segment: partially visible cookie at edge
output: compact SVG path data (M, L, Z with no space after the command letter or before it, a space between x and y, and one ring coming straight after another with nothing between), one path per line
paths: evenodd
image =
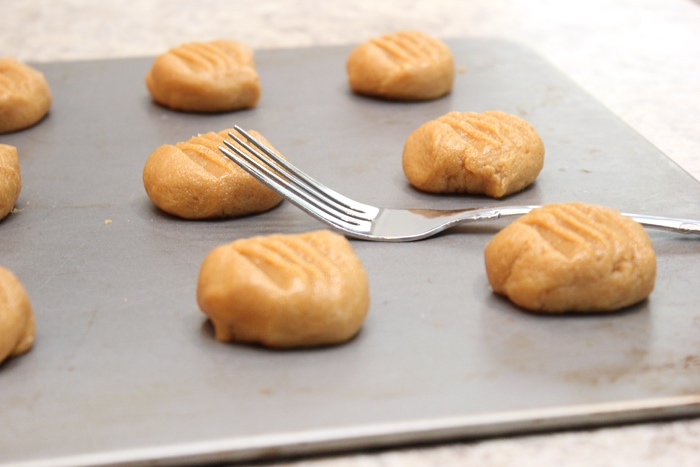
M0 220L6 217L13 209L21 191L22 184L20 167L17 149L13 146L4 144L0 144Z
M9 358L24 354L33 346L35 335L35 319L31 303L24 287L15 274L7 268L0 266L0 363Z
M44 75L40 71L13 58L12 57L0 58L0 134L18 131L33 126L45 117L51 107L52 97L49 85Z
M405 143L402 158L403 171L410 183L419 190L434 193L452 193L481 194L495 198L500 198L522 190L533 183L544 166L545 146L535 127L518 116L501 111L494 110L480 113L474 112L451 112L421 125L409 135Z
M157 56L146 76L146 85L153 99L160 104L178 111L213 113L251 108L256 106L261 94L261 85L255 66L253 51L245 44L235 41L222 39L208 42L192 42L183 44Z
M195 136L184 142L161 145L149 156L145 164L142 175L145 191L153 203L160 209L175 216L186 219L204 219L237 217L264 212L276 206L282 201L282 197L250 175L223 155L218 148L227 136L229 130L223 130L217 133L211 132ZM274 146L256 131L250 130L252 135L274 150Z
M327 230L320 230L301 234L279 234L242 239L214 248L206 257L201 265L197 288L197 301L201 310L213 323L217 340L224 342L254 343L274 348L292 348L335 345L347 342L358 333L369 310L369 281L361 261L345 237Z
M396 32L371 39L355 47L348 56L346 66L349 84L353 91L359 94L394 100L411 101L418 101L438 98L450 92L454 83L455 70L452 52L444 42L423 32L410 30Z
M654 289L656 274L656 256L650 237L640 224L609 207L573 202L549 204L536 209L515 221L495 235L485 247L484 260L488 279L495 293L506 296L517 305L530 311L546 313L589 312L610 312L630 306L647 298Z

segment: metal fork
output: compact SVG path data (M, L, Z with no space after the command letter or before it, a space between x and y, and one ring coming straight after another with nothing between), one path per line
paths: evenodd
M473 222L499 219L505 217L523 215L540 206L511 206L452 210L380 208L355 201L340 194L314 179L276 153L260 141L238 126L234 126L235 133L229 131L229 135L237 145L226 139L219 148L222 153L257 179L315 218L348 236L367 240L397 242L412 241L427 238L456 225ZM682 233L700 234L700 221L634 214L624 214L645 226Z

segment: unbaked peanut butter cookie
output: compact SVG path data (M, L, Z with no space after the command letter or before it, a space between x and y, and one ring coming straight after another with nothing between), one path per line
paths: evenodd
M355 93L395 100L414 101L434 99L451 92L455 71L453 56L448 46L441 40L419 31L401 31L374 38L357 46L348 56L346 67L350 87Z
M609 312L635 304L647 298L653 290L656 276L656 256L650 237L639 223L608 207L579 203L561 203L547 205L532 211L514 222L495 235L487 245L484 252L486 270L489 282L496 293L504 295L521 307L532 311L548 313L579 312Z
M147 158L142 175L145 191L156 206L167 213L186 219L203 219L236 217L258 213L271 209L282 201L282 197L265 186L234 163L222 155L218 148L227 137L229 130L223 130L217 133L211 132L192 137L188 141L161 145ZM252 135L264 142L270 148L275 148L261 135L255 131L250 131Z
M40 71L13 58L0 58L0 134L12 132L31 127L40 121L49 111L52 101L52 97L48 82Z
M6 217L13 209L21 191L21 176L20 167L17 149L10 145L0 144L0 220Z
M146 86L157 103L175 110L194 112L223 112L255 107L261 95L261 87L258 74L255 68L253 51L247 46L239 42L228 40L217 40L209 42L193 42L180 45L156 57L146 77Z
M324 230L293 235L273 235L242 239L213 249L204 259L200 271L197 288L197 299L200 309L209 317L215 328L216 339L226 342L256 343L275 348L305 347L338 344L346 342L358 333L368 312L370 299L367 275L361 262L344 236Z
M35 321L32 306L24 287L15 274L8 269L0 266L0 363L10 357L18 356L29 351L34 342L35 332Z
M482 194L495 198L500 198L519 191L533 183L543 167L545 150L543 142L535 128L520 117L501 111L487 111L482 113L468 112L452 112L425 123L410 134L405 143L403 153L403 170L410 183L419 190L434 193L453 193Z

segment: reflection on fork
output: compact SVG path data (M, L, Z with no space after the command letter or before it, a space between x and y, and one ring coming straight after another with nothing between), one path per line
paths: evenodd
M396 209L376 207L355 201L340 194L312 178L238 126L233 126L236 133L228 132L233 141L223 140L224 146L219 147L222 153L257 179L315 218L348 236L375 241L390 241L397 242L424 239L459 224L481 221L494 220L510 216L519 216L527 213L539 206L510 206L486 208L472 208L460 210L410 209ZM700 234L700 221L634 214L625 214L646 227L662 229L682 233Z

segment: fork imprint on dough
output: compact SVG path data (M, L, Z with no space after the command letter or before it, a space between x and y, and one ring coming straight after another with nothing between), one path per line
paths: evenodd
M523 223L532 227L549 246L560 253L566 258L571 259L583 250L587 252L602 251L617 255L622 252L622 248L615 248L615 244L625 244L628 231L610 228L609 224L614 221L609 212L584 209L583 205L562 203L550 206L550 212L548 216L524 218ZM615 260L625 260L624 257L615 256ZM602 259L600 254L595 258Z
M503 119L495 117L491 114L485 113L481 114L474 112L467 112L463 113L450 113L437 119L447 124L451 127L471 145L477 147L490 146L496 150L507 144L507 137L504 133L504 128L508 125Z
M424 34L413 31L402 31L394 34L378 37L371 40L371 43L384 51L387 55L391 57L400 65L408 64L415 65L423 63L427 60L432 60L436 58L438 54L436 52L440 50L440 45L437 40Z
M222 138L226 137L226 130L217 133L211 132L195 136L184 142L179 142L175 146L182 151L184 155L210 173L215 177L219 177L227 173L235 172L238 168L227 161L221 158L218 148L221 142Z
M227 68L234 70L247 63L234 48L228 47L222 42L215 42L203 43L195 42L185 44L172 50L173 55L181 59L184 64L191 68L193 72L198 73L205 71L214 74L218 69Z
M260 238L257 242L252 241L241 245L237 251L249 261L276 286L285 289L292 287L299 287L299 280L304 287L311 287L314 281L323 281L331 283L342 278L341 269L328 260L326 256L327 252L309 237L272 236L267 238Z

